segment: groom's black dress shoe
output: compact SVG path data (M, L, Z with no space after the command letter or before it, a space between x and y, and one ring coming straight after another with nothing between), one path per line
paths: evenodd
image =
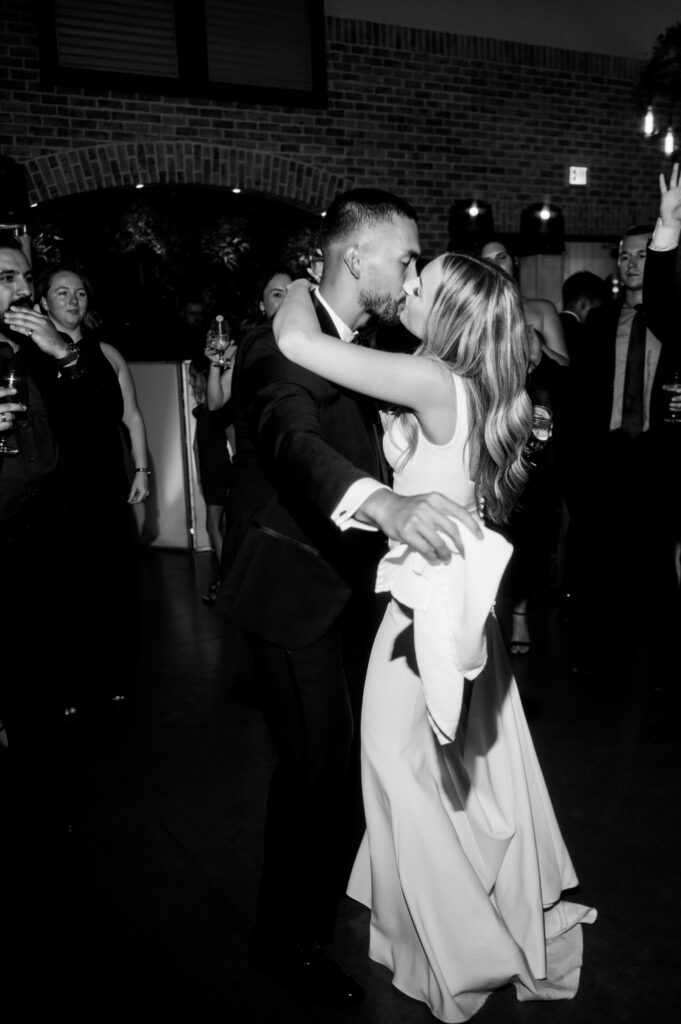
M255 969L272 975L294 994L302 998L334 1005L351 1005L361 1002L365 996L365 990L335 963L327 958L322 948L314 942L298 944L277 954L259 949L257 945L251 944L248 960Z

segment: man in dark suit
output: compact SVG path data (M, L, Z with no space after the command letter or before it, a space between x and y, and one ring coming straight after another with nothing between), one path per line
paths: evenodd
M351 802L353 710L358 711L369 649L377 623L373 593L376 565L384 549L384 535L411 544L431 561L447 560L448 553L440 532L459 537L452 516L475 528L467 512L438 494L404 499L390 491L375 403L330 383L290 363L279 352L269 324L256 330L239 345L233 383L236 442L235 478L227 506L228 528L237 535L236 551L215 607L243 631L252 653L261 704L279 758L269 790L264 859L250 961L307 995L330 1002L358 1002L364 994L360 986L324 955L323 948L331 940L338 904L347 880L349 837L358 842L356 810ZM338 196L327 212L322 226L323 276L314 300L322 329L350 343L372 318L395 323L419 250L416 214L407 203L388 193L365 188Z
M681 179L679 164L674 164L668 185L660 174L661 199L660 214L648 253L643 286L643 300L650 324L663 345L651 398L651 429L657 438L653 500L656 516L655 526L663 573L660 597L663 603L660 648L653 683L656 711L653 733L656 738L678 738L674 729L681 703L681 689L678 684L678 666L681 660L681 521L681 393L664 389L664 385L681 380L681 269L678 258L681 229Z
M607 630L618 646L624 634L642 640L651 658L653 681L669 672L671 624L669 614L673 583L668 533L656 499L669 468L664 466L663 384L679 352L679 331L670 320L670 302L658 303L654 295L671 293L674 255L669 255L678 243L678 186L674 177L674 186L664 190L656 228L641 225L628 229L620 244L619 265L622 299L592 311L587 317L581 354L572 361L580 412L575 419L575 435L581 456L583 487L594 511L602 516L608 534L574 556L581 564L582 593L573 594L573 617L579 622L578 634L587 630L592 646ZM644 272L647 284L644 303Z
M572 359L582 340L582 327L589 313L592 309L601 307L610 297L608 287L605 281L595 273L586 270L577 272L565 279L562 286L562 310L560 316L569 357Z

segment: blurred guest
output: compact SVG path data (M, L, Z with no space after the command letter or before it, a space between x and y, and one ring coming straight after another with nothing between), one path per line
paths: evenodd
M194 439L194 451L200 487L206 507L206 528L216 560L216 579L202 599L211 604L219 588L219 570L222 553L224 529L224 508L231 481L232 469L228 432L232 426L231 409L229 401L214 410L209 409L207 402L208 378L213 365L205 355L191 361L189 369L190 384L196 404L192 411L196 424Z
M611 297L610 290L604 279L589 271L579 271L566 278L562 286L562 299L563 309L560 316L569 357L573 357L574 351L583 339L582 327L590 311L607 303Z
M561 468L559 460L560 444L565 426L565 394L567 369L546 355L534 330L530 328L530 360L526 384L526 390L532 402L535 424L534 434L526 453L531 467L528 479L504 530L513 545L513 552L500 586L500 593L512 601L510 652L515 655L528 655L532 645L530 626L532 602L560 585L560 557L563 523L563 490Z
M513 604L510 640L510 652L516 655L530 654L531 646L529 623L529 599L558 584L558 565L562 525L562 499L559 473L556 461L556 440L551 437L546 443L538 444L532 455L533 468L527 484L508 525L507 532L514 545L514 552L501 584L501 592L511 599ZM527 388L534 405L547 409L551 418L552 428L559 436L563 426L563 398L567 381L565 375L569 360L560 318L554 304L548 300L528 297L522 294L523 307L529 330L531 357ZM519 282L519 261L502 242L491 240L480 249L481 256Z
M183 360L195 358L202 353L210 318L201 292L197 290L186 293L179 307L177 319L169 330L169 343L165 349L164 358Z
M660 555L673 570L673 577L666 573L669 584L669 628L670 642L665 656L667 665L660 664L653 682L655 695L660 698L656 734L676 739L676 723L681 696L676 669L681 659L678 638L681 634L681 322L681 289L678 274L678 242L681 231L681 188L679 184L679 165L674 165L668 189L664 177L659 178L662 194L660 215L646 261L643 286L643 299L650 325L662 343L658 372L662 387L651 394L651 429L657 432L659 450L656 505L660 527L666 539ZM673 581L677 585L672 593Z
M267 321L272 319L282 302L288 286L293 279L287 269L270 270L265 277L259 302L259 309Z
M554 304L549 300L529 297L522 293L525 316L528 324L538 332L541 344L545 354L561 365L568 365L569 358L562 327L558 312ZM501 241L491 240L481 247L480 256L506 271L520 286L519 260Z
M593 528L593 493L588 474L584 472L584 461L588 451L582 436L584 417L579 377L588 361L588 353L584 347L589 344L589 336L585 326L589 313L613 302L612 292L605 280L594 273L586 270L572 274L564 281L562 287L563 310L560 315L571 363L568 373L568 384L565 396L564 427L557 440L559 447L558 459L562 473L563 491L568 512L568 522L565 541L565 588L568 604L568 618L584 588L589 586L590 569L600 541ZM586 669L587 661L582 658L581 667Z
M677 589L671 554L669 511L664 497L666 483L676 472L666 461L664 416L667 405L663 386L681 352L681 335L671 301L674 271L673 263L681 226L681 189L675 164L668 187L662 177L660 212L657 225L635 225L626 231L619 246L620 301L592 311L586 319L583 356L574 362L578 403L583 411L580 439L583 455L583 471L590 487L592 503L606 518L607 526L597 550L586 553L592 564L582 566L582 589L574 597L572 619L576 636L572 667L581 668L583 662L610 661L625 635L628 639L626 655L629 659L633 643L640 642L651 657L652 681L665 686L674 670L671 643L678 625L673 620Z
M249 331L272 319L283 299L286 289L294 278L293 272L284 264L272 264L264 269L258 276L254 286L254 297L249 310L238 328L241 338Z
M82 602L74 606L67 582L80 551L66 520L62 489L69 474L69 447L75 423L85 435L91 430L90 413L105 394L110 367L89 350L74 348L34 301L33 273L20 244L10 232L0 231L0 366L10 366L26 380L26 403L12 402L0 414L0 438L13 432L18 454L0 457L0 562L3 578L12 583L2 607L3 657L0 692L0 706L9 748L18 773L13 793L25 793L22 810L51 815L61 806L64 750L64 686L70 679L75 654L85 647L90 653L90 675L95 679L118 638L109 636L109 643L97 649L80 616ZM79 465L80 494L85 501L97 464ZM109 584L101 574L95 589L86 595L90 605L100 607L100 596ZM87 554L94 563L109 541L98 529L97 543ZM99 509L95 505L88 509L91 522L98 520Z
M95 649L105 653L95 676L88 655L75 651L70 708L104 709L109 701L122 701L129 693L134 683L137 629L137 558L129 505L143 501L149 495L149 470L145 429L129 367L121 354L102 338L101 328L92 306L92 291L87 277L75 266L61 264L49 267L40 275L37 290L40 305L60 334L77 351L82 351L97 368L100 387L67 423L68 439L64 447L63 472L66 516L71 565L69 577L72 602ZM126 441L130 446L133 466L131 482Z
M230 337L231 345L223 352L217 352L207 343L203 357L207 366L206 377L206 411L213 419L213 423L226 431L228 457L230 461L230 470L229 477L231 486L231 460L235 458L236 448L231 400L233 371L237 348ZM222 499L222 512L221 517L222 529L218 559L219 566L225 567L224 537L226 525L224 517L224 507L227 496L225 492ZM216 579L211 585L205 599L210 602L215 598L219 589L221 577L225 573L220 570Z

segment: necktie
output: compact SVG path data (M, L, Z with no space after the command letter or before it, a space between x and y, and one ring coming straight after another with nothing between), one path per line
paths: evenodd
M643 430L643 396L646 330L645 320L642 305L637 305L631 328L627 357L624 385L622 417L622 430L632 438L638 436Z

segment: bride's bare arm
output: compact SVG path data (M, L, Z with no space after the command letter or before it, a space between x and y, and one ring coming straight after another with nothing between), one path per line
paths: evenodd
M452 387L450 375L435 361L406 354L385 352L347 343L321 332L313 306L308 282L301 280L290 285L285 298L274 319L273 330L279 348L286 357L310 371L338 385L389 403L413 409L420 420L422 411L427 415L440 405L452 411Z

